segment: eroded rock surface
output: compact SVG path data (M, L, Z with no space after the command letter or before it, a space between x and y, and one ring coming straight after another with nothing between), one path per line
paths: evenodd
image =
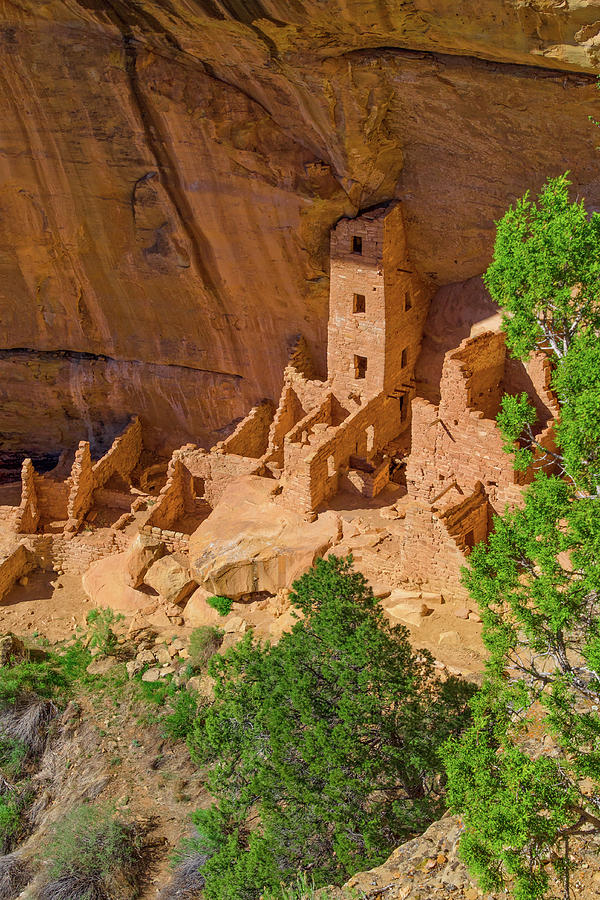
M479 275L488 264L495 220L514 197L569 167L579 194L598 204L596 132L587 115L597 116L595 79L600 29L600 4L586 0L487 0L457 5L446 0L413 0L400 4L379 0L221 3L204 0L21 0L0 5L3 65L0 99L3 133L0 158L0 370L3 453L43 455L87 437L98 443L115 434L132 412L142 416L150 445L171 449L187 439L208 443L264 396L276 399L291 340L302 331L323 370L328 292L328 234L338 217L395 197L403 198L411 254L418 272L440 286Z

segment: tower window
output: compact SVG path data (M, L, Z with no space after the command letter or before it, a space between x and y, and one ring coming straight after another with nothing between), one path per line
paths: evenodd
M406 291L404 297L404 311L409 311L412 307L412 299L410 293L411 292Z
M401 368L405 368L407 366L408 362L408 352L407 348L406 348L402 350L401 357Z
M353 313L364 313L366 309L366 300L365 295L359 294L353 294Z
M356 235L352 237L352 252L358 254L362 254L362 237Z
M363 379L366 377L367 365L367 358L356 355L354 357L355 379Z

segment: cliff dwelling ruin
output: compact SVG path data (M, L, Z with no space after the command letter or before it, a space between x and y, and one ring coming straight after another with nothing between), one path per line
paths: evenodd
M533 478L533 470L515 474L495 421L503 392L527 391L538 409L538 440L550 447L556 405L550 390L548 360L534 356L526 366L508 358L497 316L472 325L466 338L445 350L437 385L435 355L422 339L430 310L430 291L411 265L400 202L395 201L340 220L331 232L327 380L317 379L306 342L299 336L291 353L277 404L268 398L253 408L227 437L208 450L189 443L175 451L166 465L144 447L143 422L135 417L102 458L93 461L89 442L81 441L72 459L66 452L54 471L38 474L28 458L23 462L20 495L14 498L15 486L4 486L0 522L4 560L0 566L0 597L26 572L35 567L80 573L93 601L133 613L154 602L131 571L132 552L154 547L188 570L188 588L162 611L163 622L187 622L182 599L199 590L195 605L212 592L238 599L277 596L323 552L353 552L367 575L386 578L394 588L414 586L463 598L460 569L474 544L488 536L492 514L520 501L522 485Z

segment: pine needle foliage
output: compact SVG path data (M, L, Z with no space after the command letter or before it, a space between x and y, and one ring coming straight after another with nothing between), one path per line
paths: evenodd
M473 723L462 738L449 741L445 755L451 805L465 820L461 853L484 890L510 889L517 900L538 900L548 894L553 872L563 880L563 898L572 897L569 880L572 841L600 836L600 512L598 456L600 452L600 349L598 335L599 216L586 214L583 203L569 204L567 177L550 181L536 205L526 195L499 223L494 262L486 278L494 297L504 306L508 346L517 356L545 347L554 367L553 382L561 408L552 467L543 467L525 492L524 505L495 518L489 541L474 548L463 580L480 607L489 658L482 690L473 701ZM506 398L500 420L509 444L520 437L519 420L533 422L526 401ZM524 461L517 450L516 466Z
M216 680L214 703L198 717L189 743L196 762L210 767L209 786L216 803L193 816L199 836L195 848L206 854L204 896L209 900L257 900L266 889L275 897L284 897L285 884L292 884L301 871L317 886L344 882L350 874L383 861L394 846L421 830L444 810L444 789L438 750L449 735L458 733L468 720L467 701L474 690L456 679L438 680L429 653L412 649L406 628L390 625L364 577L353 570L351 559L324 559L295 583L291 599L300 619L276 646L256 643L249 632L238 646L211 660L208 671Z

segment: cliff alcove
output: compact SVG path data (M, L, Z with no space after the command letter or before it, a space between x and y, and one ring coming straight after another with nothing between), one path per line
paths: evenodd
M418 273L435 287L460 283L484 271L489 258L495 221L513 198L570 166L575 186L592 207L598 202L596 129L588 120L598 106L595 86L597 3L519 2L448 3L444 0L326 2L307 0L242 3L192 0L7 0L1 7L3 68L0 103L3 126L0 207L0 429L7 458L47 454L86 438L109 444L132 413L142 416L150 445L168 452L188 439L208 445L262 397L277 398L291 342L304 333L322 375L325 369L329 230L339 217L396 197L403 200L410 253Z

